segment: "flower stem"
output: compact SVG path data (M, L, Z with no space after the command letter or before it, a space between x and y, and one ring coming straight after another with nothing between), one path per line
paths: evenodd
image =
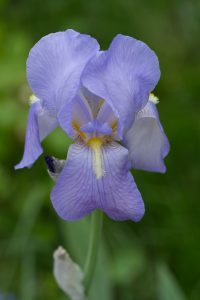
M96 211L92 213L91 220L90 237L88 249L88 252L85 265L84 273L84 277L83 281L85 289L87 295L93 278L93 274L95 269L97 258L98 249L102 226L103 220L103 212L99 210L96 210Z

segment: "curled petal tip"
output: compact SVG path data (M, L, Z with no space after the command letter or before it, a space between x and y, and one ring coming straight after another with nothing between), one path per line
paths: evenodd
M79 266L75 263L72 260L67 252L63 247L59 246L57 250L55 251L53 255L54 261L54 267L53 271L55 279L58 285L66 294L70 296L70 299L75 300L85 300L84 289L82 282L83 278L83 273Z
M68 255L67 251L61 246L59 246L55 251L53 254L53 258L56 260L57 259L61 260L65 260Z
M143 204L141 208L140 213L134 217L133 221L136 222L142 221L141 220L144 216L145 212L145 208L144 203L141 204Z

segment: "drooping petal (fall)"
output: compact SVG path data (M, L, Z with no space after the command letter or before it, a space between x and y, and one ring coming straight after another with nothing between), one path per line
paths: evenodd
M92 148L85 145L76 143L70 146L67 159L65 166L58 179L56 185L51 193L51 197L53 205L60 217L66 220L77 220L97 209L103 210L107 215L116 220L125 220L130 219L134 221L139 221L144 214L144 206L143 201L134 181L129 171L130 164L128 158L128 152L124 147L114 142L101 147L101 161L99 166L94 166L94 154ZM94 171L94 167L102 168L103 170L102 176L98 179Z
M95 197L96 199L95 193L92 189L94 177L92 171L92 158L91 150L83 144L79 144L75 143L77 144L72 144L69 148L66 163L64 168L57 180L57 182L51 194L52 203L56 211L60 217L66 220L75 220L79 219L95 210L96 206Z
M31 167L31 166L40 155L42 154L43 150L41 146L41 141L53 130L57 127L57 120L43 109L41 105L40 101L38 101L31 105L29 113L27 126L26 133L25 145L23 157L19 164L15 165L15 169L18 169L26 167Z
M155 104L149 101L143 109L137 113L134 124L125 135L124 144L129 151L129 155L133 168L138 169L155 172L159 172L163 173L167 170L164 163L164 159L169 151L169 143L167 138L165 134L159 119L158 112Z

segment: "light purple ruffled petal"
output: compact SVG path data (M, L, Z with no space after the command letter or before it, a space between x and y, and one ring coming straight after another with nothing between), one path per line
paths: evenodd
M129 155L133 168L138 169L155 172L159 172L163 173L167 170L163 161L169 151L169 143L167 138L160 123L157 109L154 103L149 102L141 111L137 113L136 118L134 123L130 129L126 134L124 140L124 144L129 151Z
M97 53L99 46L96 40L87 35L80 34L72 30L66 30L68 31L53 33L44 37L38 42L35 45L30 52L27 61L27 77L30 85L35 95L42 100L42 106L49 111L52 115L56 115L64 103L70 101L76 93L79 86L80 77L83 69L89 60Z
M110 105L113 111L123 124L126 130L131 126L134 119L134 113L142 108L147 103L149 94L153 90L159 79L160 75L159 63L156 55L146 44L130 37L121 35L117 35L113 40L108 50L93 58L83 71L82 81L83 85L90 91L107 101Z
M57 127L57 120L52 116L47 113L41 106L40 101L38 101L31 105L29 113L27 126L26 133L25 145L23 157L19 164L15 165L15 169L18 169L26 167L31 167L31 166L40 155L42 154L43 150L40 143L49 133Z
M53 205L60 217L66 220L77 220L97 209L103 210L107 215L116 220L125 220L130 219L134 221L138 221L144 216L144 206L143 201L134 181L129 171L128 151L123 147L114 142L110 144L105 145L102 150L103 164L105 174L101 179L97 179L93 171L92 158L92 151L88 146L77 144L71 145L68 154L67 161L63 170L58 178L57 183L51 194L51 197Z

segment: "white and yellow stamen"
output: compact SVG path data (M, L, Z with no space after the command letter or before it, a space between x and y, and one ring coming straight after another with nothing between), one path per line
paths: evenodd
M35 103L40 101L40 99L33 94L29 97L29 104L31 105Z
M150 93L149 97L149 101L155 104L158 104L159 102L159 98L152 93Z

